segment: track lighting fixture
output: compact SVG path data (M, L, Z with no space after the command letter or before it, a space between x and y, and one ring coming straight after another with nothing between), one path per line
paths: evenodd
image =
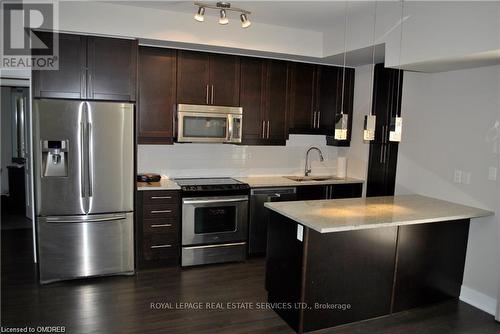
M199 7L198 10L197 14L195 14L194 19L197 21L202 22L204 21L204 17L205 9L204 7Z
M241 23L242 28L247 28L252 25L249 19L250 12L243 9L232 7L229 2L217 2L215 5L206 3L195 2L194 5L198 6L198 10L194 17L195 21L203 22L204 18L205 10L210 9L218 10L220 14L218 23L222 25L227 25L229 22L228 16L228 11L240 13L240 17Z
M250 26L251 24L251 23L246 14L241 14L240 16L242 28L246 28Z
M220 12L219 24L224 25L228 24L229 22L225 9L221 9Z

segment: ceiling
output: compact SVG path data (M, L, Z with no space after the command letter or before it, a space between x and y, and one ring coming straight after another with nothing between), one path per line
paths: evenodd
M345 13L345 1L259 1L231 1L232 7L238 7L253 12L250 17L251 21L307 30L318 31L325 31L331 26L333 21L340 20L343 22ZM197 8L192 1L105 1L109 3L153 9L164 10L194 14ZM360 10L368 6L373 7L373 3L366 1L351 1L349 4L349 12ZM207 10L206 15L215 17L219 15L216 10ZM236 13L228 13L229 18L237 18ZM216 2L199 1L205 3L214 4Z

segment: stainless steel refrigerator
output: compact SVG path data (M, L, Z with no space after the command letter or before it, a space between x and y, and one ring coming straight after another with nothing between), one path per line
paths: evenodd
M34 100L33 107L36 211L40 282L44 283L60 280L93 276L117 274L134 274L133 222L134 167L134 134L133 130L134 106L127 103L68 100Z

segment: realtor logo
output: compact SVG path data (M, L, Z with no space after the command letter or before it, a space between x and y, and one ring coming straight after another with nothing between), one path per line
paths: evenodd
M16 2L2 1L1 9L2 27L2 34L0 44L0 55L1 59L0 64L0 68L30 68L38 70L58 70L58 60L59 42L57 36L52 32L57 30L56 22L57 6L57 2Z

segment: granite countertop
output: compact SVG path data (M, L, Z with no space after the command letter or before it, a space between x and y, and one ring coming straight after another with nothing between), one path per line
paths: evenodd
M417 195L401 195L399 196L375 197L348 199L283 202L273 202L265 203L266 207L320 233L325 233L394 226L418 224L473 218L495 215L490 211L462 205L433 198Z
M148 190L180 190L181 188L175 182L171 180L166 178L162 178L159 182L149 182L151 183L143 182L137 182L137 190L141 191Z
M249 184L249 186L253 188L264 187L276 187L316 185L342 184L357 183L364 183L364 181L360 179L351 178L333 179L318 181L311 180L309 181L297 181L291 180L283 176L251 176L247 177L233 177L237 180ZM320 177L322 175L316 175Z

